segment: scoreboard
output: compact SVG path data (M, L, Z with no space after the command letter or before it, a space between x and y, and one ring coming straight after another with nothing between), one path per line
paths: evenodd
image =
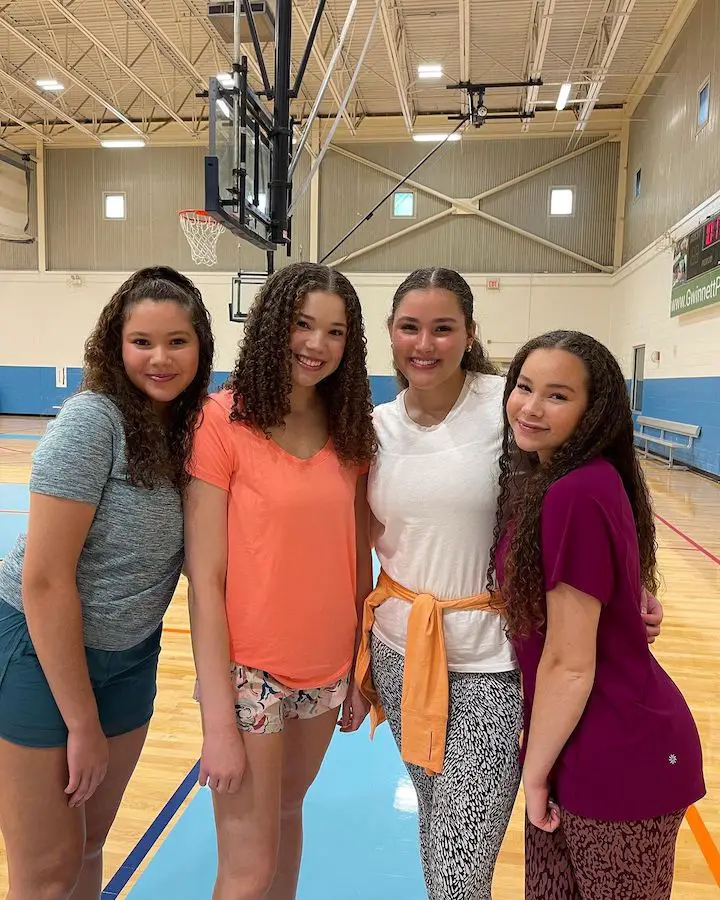
M720 265L720 214L702 225L688 236L687 262L686 279L689 280L708 271Z
M674 248L673 279L670 314L673 317L702 308L720 303L720 214L715 214L676 244Z

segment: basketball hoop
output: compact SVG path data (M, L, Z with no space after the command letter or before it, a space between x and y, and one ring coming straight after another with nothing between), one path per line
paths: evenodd
M186 209L179 212L179 217L182 228L190 246L193 263L210 267L217 263L216 245L220 234L225 228L203 210Z

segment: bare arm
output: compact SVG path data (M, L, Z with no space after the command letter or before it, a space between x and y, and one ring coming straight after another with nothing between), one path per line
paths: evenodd
M68 749L69 780L66 792L71 795L70 804L76 806L90 797L104 776L107 763L107 747L100 726L97 707L88 672L84 645L82 612L76 579L77 564L95 513L95 507L88 503L31 493L29 524L23 570L23 604L31 638L46 679L69 732Z
M185 546L187 574L192 587L189 597L192 644L201 695L201 705L204 733L235 727L234 701L231 687L230 672L229 638L225 604L225 584L227 564L227 491L194 478L188 489L185 504Z
M194 478L188 489L185 504L185 535L186 567L191 586L189 598L192 644L198 678L204 739L199 780L219 793L234 793L239 789L245 765L244 745L236 724L235 701L230 672L229 636L225 600L225 588L228 550L227 541L227 513L228 493L222 489Z
M561 751L580 720L592 688L595 675L597 630L601 605L596 598L560 583L547 597L547 633L542 657L538 668L524 772L524 783L533 786L546 784L550 773Z

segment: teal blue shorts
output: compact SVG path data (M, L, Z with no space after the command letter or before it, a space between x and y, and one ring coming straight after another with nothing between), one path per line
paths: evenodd
M14 744L39 748L62 747L67 743L68 731L48 684L30 638L24 614L0 599L0 737ZM106 736L111 738L143 727L152 718L157 682L157 666L160 649L161 625L151 636L136 646L124 651L108 651L86 648L87 663L99 714L100 724Z

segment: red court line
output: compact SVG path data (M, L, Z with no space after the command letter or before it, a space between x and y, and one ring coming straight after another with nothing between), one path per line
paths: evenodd
M663 524L683 539L693 547L702 553L718 565L720 565L720 559L687 535L678 528L655 512L655 517Z
M687 811L685 818L716 882L720 887L720 853L697 808L692 804ZM720 565L720 559L661 516L655 513L655 517L663 524L697 550L702 553L715 563Z

